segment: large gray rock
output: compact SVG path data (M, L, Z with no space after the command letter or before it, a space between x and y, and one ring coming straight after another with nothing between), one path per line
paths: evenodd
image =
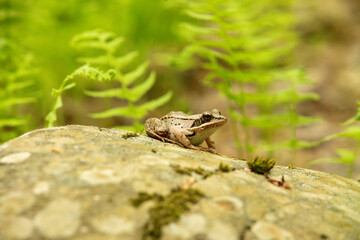
M286 240L298 239L305 240L323 239L344 240L360 239L360 184L356 181L325 173L304 169L293 169L277 166L271 171L271 178L280 180L283 175L291 189L277 186L266 180L264 176L246 171L246 162L208 153L184 149L174 145L160 142L142 135L133 136L126 131L83 126L66 126L32 131L0 146L0 239L82 239L86 240L115 239L123 240L148 238L142 234L151 221L151 215L168 211L176 217L161 226L162 239L235 240L267 239ZM171 191L179 187L196 190L204 195L193 201L172 202ZM206 178L196 173L182 174L175 170L174 165L189 169L201 167L213 174ZM140 192L154 194L154 199L145 202L138 207L131 205L131 198L136 198ZM226 172L216 171L220 163L231 165L232 171ZM182 204L184 211L172 212L176 204ZM160 196L167 203L158 208Z

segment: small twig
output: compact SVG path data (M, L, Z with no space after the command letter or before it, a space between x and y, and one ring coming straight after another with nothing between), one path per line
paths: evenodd
M265 175L265 177L267 180L269 182L275 185L276 186L280 187L284 187L286 189L291 189L291 187L287 184L285 180L284 175L282 176L281 180L279 180L273 179L268 177L268 175Z

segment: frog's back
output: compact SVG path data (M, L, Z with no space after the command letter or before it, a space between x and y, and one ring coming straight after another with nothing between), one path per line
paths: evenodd
M173 111L169 113L161 118L161 120L165 122L169 127L182 129L186 129L191 127L194 121L193 116L190 116L180 111L177 112Z
M170 112L161 118L161 120L167 119L170 118L182 117L186 117L189 115L187 115L183 112L179 111L175 112L176 111L172 111Z

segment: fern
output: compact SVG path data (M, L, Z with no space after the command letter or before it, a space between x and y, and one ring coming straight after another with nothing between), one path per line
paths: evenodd
M296 127L312 123L315 119L297 115L296 107L298 103L305 100L316 99L318 95L298 92L298 86L310 82L301 70L288 67L287 58L296 43L296 37L290 29L293 22L292 15L280 9L289 8L290 1L244 1L198 0L188 4L189 8L185 13L192 19L192 23L183 23L179 29L184 37L190 42L182 52L176 63L186 63L195 54L202 58L201 66L209 71L204 83L218 89L226 98L235 140L238 148L243 150L244 154L251 158L254 152L260 148L268 151L271 156L276 148L283 147L290 148L293 154L292 161L295 162L295 153L297 149L313 145L309 143L301 143L296 136ZM277 130L285 127L290 130L290 137L288 141L281 143L274 143L274 137ZM257 136L261 137L260 141L254 141ZM240 139L240 128L244 137Z
M356 115L342 124L347 127L343 131L326 137L321 141L328 141L339 138L346 138L351 139L355 142L355 146L352 150L350 149L337 149L336 151L337 157L329 158L323 158L312 161L311 164L316 164L328 162L329 163L336 163L341 164L348 165L347 177L351 178L355 165L355 161L359 158L360 144L360 101L357 102L359 107Z
M22 107L27 105L36 101L36 95L34 88L34 77L36 73L32 65L32 56L23 52L18 45L15 44L4 38L0 38L0 119L0 142L3 142L12 138L30 129L31 124L29 120L29 116L23 114Z
M76 86L76 84L74 81L76 77L80 77L85 76L91 80L108 81L112 80L117 74L112 70L110 70L104 73L94 68L84 65L76 70L65 78L58 89L52 89L52 96L56 99L52 106L50 111L45 118L46 123L46 127L54 127L55 123L57 120L57 116L56 112L63 106L62 97L63 92L72 88Z
M93 56L82 57L77 60L86 64L75 71L65 79L59 89L53 89L53 96L57 99L46 119L48 127L52 126L56 120L56 110L62 107L61 94L66 90L75 86L75 82L68 83L78 76L84 77L91 80L117 82L122 85L118 88L114 88L101 91L95 91L85 90L84 93L90 97L101 98L116 98L128 101L127 105L121 107L109 109L102 112L90 114L91 118L98 118L123 117L133 119L134 122L132 126L121 126L121 128L125 128L129 130L139 131L144 127L139 121L146 116L148 112L164 104L170 100L172 93L170 92L154 100L140 104L136 104L151 88L154 85L156 76L152 71L145 80L137 84L135 84L142 76L146 74L149 65L146 61L133 70L125 73L121 70L134 60L137 55L135 51L122 56L117 55L118 48L124 40L113 33L106 32L102 30L93 30L78 35L73 38L72 45L77 49L96 54Z
M86 90L85 94L92 97L99 98L114 98L126 100L127 105L125 106L109 109L102 112L90 114L91 118L99 118L122 117L133 119L133 125L120 127L130 130L139 131L144 127L139 121L146 116L148 112L164 104L171 99L171 91L155 100L140 104L135 104L151 89L155 82L156 77L155 72L151 72L142 82L139 82L142 76L146 75L148 70L149 62L144 62L131 71L124 73L124 69L136 58L138 52L131 52L119 57L117 53L124 39L116 36L115 34L101 30L93 30L75 36L72 42L74 47L85 52L96 53L89 56L79 58L79 61L94 67L98 67L100 72L105 70L113 72L114 76L111 81L120 83L120 87L99 91L92 91ZM94 78L99 81L103 80L99 78ZM86 73L84 76L89 77Z

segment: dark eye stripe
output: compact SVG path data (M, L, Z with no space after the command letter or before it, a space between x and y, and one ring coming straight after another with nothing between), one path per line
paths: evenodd
M192 125L191 127L196 127L201 125L202 123L200 119L196 119Z

